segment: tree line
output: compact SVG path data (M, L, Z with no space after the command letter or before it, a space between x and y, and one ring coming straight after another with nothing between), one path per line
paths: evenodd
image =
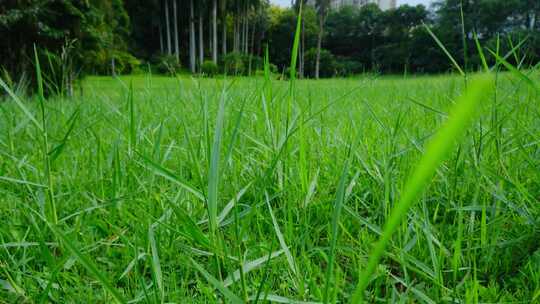
M511 60L520 65L534 64L540 60L540 0L438 0L429 8L422 6L401 6L394 10L381 11L376 5L350 6L331 11L329 0L310 1L313 5L306 5L305 0L293 0L289 9L272 6L267 0L27 0L5 0L0 3L0 60L3 77L15 80L24 77L31 79L34 66L34 45L41 59L50 64L44 66L51 78L60 77L60 82L84 74L110 74L131 73L149 69L162 72L177 72L183 68L195 73L203 72L252 73L261 68L261 57L267 45L274 72L284 72L288 67L295 27L302 1L302 31L298 71L301 77L326 77L366 72L389 73L429 73L444 72L450 69L447 57L428 32L426 26L439 38L448 50L465 69L475 69L481 64L476 47L476 39L485 47L502 52L514 51ZM65 69L74 75L65 75Z

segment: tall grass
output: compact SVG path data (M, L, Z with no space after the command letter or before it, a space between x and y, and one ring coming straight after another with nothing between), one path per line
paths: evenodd
M209 303L218 302L329 303L354 301L420 303L463 302L490 302L533 303L539 299L540 273L538 238L540 209L540 151L539 76L537 67L525 70L508 62L517 50L504 54L498 49L488 50L476 40L484 71L491 71L491 76L460 75L389 77L360 76L348 79L280 81L267 68L264 77L215 79L170 78L158 76L90 77L84 81L85 94L71 99L39 95L35 99L21 95L0 79L0 84L10 99L0 105L0 178L0 300L15 302L80 302L82 294L85 302Z

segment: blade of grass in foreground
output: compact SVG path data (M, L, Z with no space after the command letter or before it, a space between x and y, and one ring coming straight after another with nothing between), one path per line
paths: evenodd
M392 211L385 225L381 236L379 240L375 245L370 255L366 269L360 274L359 281L352 299L352 303L362 303L364 292L372 276L375 271L384 252L394 233L398 228L401 222L416 199L429 184L437 169L452 151L457 141L462 138L466 130L472 123L481 101L489 97L493 89L493 82L491 77L487 76L481 76L472 83L469 90L458 99L448 119L434 137L427 145L425 152L418 164L405 185L401 198Z
M323 303L329 303L330 301L329 296L330 286L332 282L333 269L335 257L335 251L337 244L338 232L340 218L342 209L345 199L346 185L346 181L350 163L349 159L347 159L344 166L337 190L336 196L334 204L334 208L331 225L331 236L330 251L328 255L328 266L326 276L326 280L324 292L323 297Z
M276 235L279 241L281 247L284 252L291 271L296 275L297 273L297 269L295 261L291 253L289 248L286 243L283 235L280 229L270 204L270 200L267 192L265 192L265 196L266 202L272 221Z
M43 131L43 129L41 125L30 111L19 98L0 77L0 87L2 87L8 94L13 100L20 109L34 125L35 126L36 126L39 131Z
M126 302L117 290L113 287L104 274L100 272L96 266L92 263L90 259L86 256L75 246L71 240L67 237L54 225L48 223L50 228L53 232L56 237L60 239L67 248L88 271L95 276L95 277L108 292L113 296L114 300L118 303L126 303Z
M231 303L238 304L242 304L243 302L242 300L222 284L218 279L213 276L208 272L199 264L192 259L190 257L190 260L193 265L206 279L209 283L210 283L224 295L227 300Z
M498 62L502 64L513 74L517 77L521 79L537 91L540 92L540 86L538 86L535 82L522 72L496 53L491 50L488 51L496 58Z
M430 35L435 41L438 45L443 51L453 64L456 69L457 69L461 76L465 76L466 75L462 68L461 68L457 62L444 45L425 23L424 25L425 29L427 30Z
M222 94L217 115L214 136L211 152L210 164L208 176L208 194L207 203L209 223L209 228L213 236L217 228L217 223L218 195L220 174L219 167L221 149L223 130L225 106L225 90Z

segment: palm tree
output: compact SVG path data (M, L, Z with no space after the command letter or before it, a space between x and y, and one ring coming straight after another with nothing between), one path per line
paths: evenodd
M223 55L227 55L227 2L226 0L222 0L221 2L222 6L222 51Z
M330 4L330 0L316 0L316 6L319 19L319 30L317 44L316 62L315 69L315 78L319 80L320 62L320 57L321 53L322 41L324 33L324 25L327 15Z
M177 6L177 0L173 0L173 14L174 24L174 40L175 56L178 63L180 59L179 52L179 44L178 29L178 25Z
M204 43L203 24L203 12L204 14L203 7L203 1L199 1L198 11L199 17L199 62L202 67L204 60Z
M171 55L171 35L170 31L169 14L169 4L168 0L165 0L165 19L166 25L167 43L167 51L168 55Z
M217 0L213 0L212 5L212 58L213 62L217 64L218 50L218 43L217 22Z
M190 0L190 14L189 23L190 31L189 35L190 43L189 42L190 48L190 68L192 73L195 73L196 65L196 51L195 30L195 23L194 8L194 4L193 0Z

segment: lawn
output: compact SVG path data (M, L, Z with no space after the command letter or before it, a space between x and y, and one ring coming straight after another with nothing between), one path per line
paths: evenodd
M315 81L301 79L291 86L286 80L266 81L264 77L213 79L140 75L116 78L89 76L71 98L46 100L42 111L36 98L23 100L23 107L9 99L0 104L0 303L46 302L69 303L108 303L112 302L153 303L275 302L280 303L349 302L387 222L426 150L426 146L452 114L454 104L475 81L457 76L380 77L373 76ZM384 249L362 296L369 303L529 303L540 300L540 93L533 86L540 78L537 71L527 81L507 73L497 74L495 87L482 93L482 102L474 111L476 115L422 191L418 192Z

